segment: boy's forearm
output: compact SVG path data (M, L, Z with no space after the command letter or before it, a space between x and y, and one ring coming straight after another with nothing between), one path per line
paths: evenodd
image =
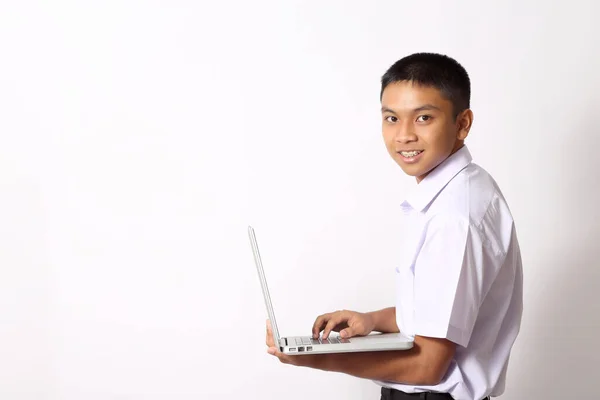
M432 380L427 375L427 370L423 364L423 360L419 355L418 349L414 348L410 350L362 353L345 353L325 355L315 367L323 370L348 374L357 377L366 379L418 385L433 384Z
M396 308L394 307L384 309L367 313L373 318L375 326L374 330L378 332L387 333L395 333L399 332L396 320Z

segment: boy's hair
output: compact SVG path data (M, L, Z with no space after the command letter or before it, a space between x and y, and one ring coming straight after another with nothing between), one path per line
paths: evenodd
M456 118L461 111L470 108L470 80L466 70L455 60L445 55L430 53L415 53L399 60L390 67L381 78L381 86L380 101L384 90L389 85L398 82L408 81L428 87L432 87L437 89L453 104L454 118Z

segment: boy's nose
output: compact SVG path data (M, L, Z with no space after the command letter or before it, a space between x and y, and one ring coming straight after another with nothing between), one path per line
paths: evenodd
M405 127L401 127L396 131L395 140L400 143L407 143L416 140L416 135L413 130L407 126Z

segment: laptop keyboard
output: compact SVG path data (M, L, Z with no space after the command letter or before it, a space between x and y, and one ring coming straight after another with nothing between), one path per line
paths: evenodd
M338 337L331 336L327 339L321 339L323 338L314 339L310 337L302 337L294 338L296 346L308 346L324 344L339 344L350 343L349 340Z

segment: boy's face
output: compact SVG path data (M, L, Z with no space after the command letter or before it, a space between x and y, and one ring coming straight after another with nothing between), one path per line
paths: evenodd
M439 90L435 88L422 86L408 81L389 84L382 93L382 127L384 139L388 152L405 173L411 176L415 176L418 183L431 171L462 146L470 128L472 120L472 113L469 109L461 112L455 120L452 102L443 97Z

